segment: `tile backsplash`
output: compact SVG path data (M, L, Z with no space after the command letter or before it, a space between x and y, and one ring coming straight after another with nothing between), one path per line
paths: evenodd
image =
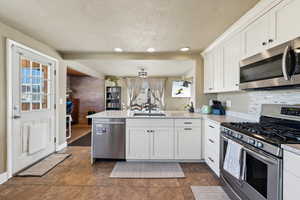
M234 93L218 94L218 99L223 102L226 102L226 100L231 100L232 102L232 106L227 110L238 112L242 112L250 114L256 115L260 114L261 110L261 105L264 104L300 104L300 90L298 89L296 90L286 90L258 91L240 92Z

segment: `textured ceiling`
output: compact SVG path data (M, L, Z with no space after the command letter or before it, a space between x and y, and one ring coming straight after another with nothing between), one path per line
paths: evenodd
M125 76L137 76L138 72L141 68L145 68L145 71L147 71L149 76L182 76L186 74L192 70L195 64L195 61L189 60L181 60L183 61L175 60L106 60L102 61L98 60L79 60L78 62L84 65L94 69L106 75Z
M66 52L111 52L113 48L120 47L129 52L145 52L146 48L153 47L159 52L166 51L177 51L180 47L189 46L195 51L203 50L207 46L248 10L256 4L259 0L126 0L23 0L0 0L0 20L37 39L48 44L58 50Z

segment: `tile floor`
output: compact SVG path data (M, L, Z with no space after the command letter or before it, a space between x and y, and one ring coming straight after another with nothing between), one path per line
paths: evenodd
M190 186L192 185L199 186L220 185L219 181L206 164L181 164L186 176L184 179L121 179L109 178L110 173L115 163L110 161L98 161L93 165L90 164L90 147L70 147L63 151L72 153L72 156L59 165L43 177L14 177L4 184L0 186L0 200L90 200L124 200L170 200L190 200L194 199Z

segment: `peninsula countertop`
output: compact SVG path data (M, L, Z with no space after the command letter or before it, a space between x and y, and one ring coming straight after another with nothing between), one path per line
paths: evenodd
M166 115L164 116L133 116L134 112L128 111L105 111L90 115L86 118L114 118L139 119L143 119L141 118L148 119L199 119L206 119L211 120L218 123L229 122L238 122L249 121L249 120L241 118L226 115L224 116L195 113L191 113L186 111L164 111L162 112Z

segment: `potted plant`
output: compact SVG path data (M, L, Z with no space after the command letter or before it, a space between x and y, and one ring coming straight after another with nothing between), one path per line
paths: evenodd
M118 82L119 78L116 76L106 76L105 79L106 80L113 82L115 85L116 86L118 86Z

